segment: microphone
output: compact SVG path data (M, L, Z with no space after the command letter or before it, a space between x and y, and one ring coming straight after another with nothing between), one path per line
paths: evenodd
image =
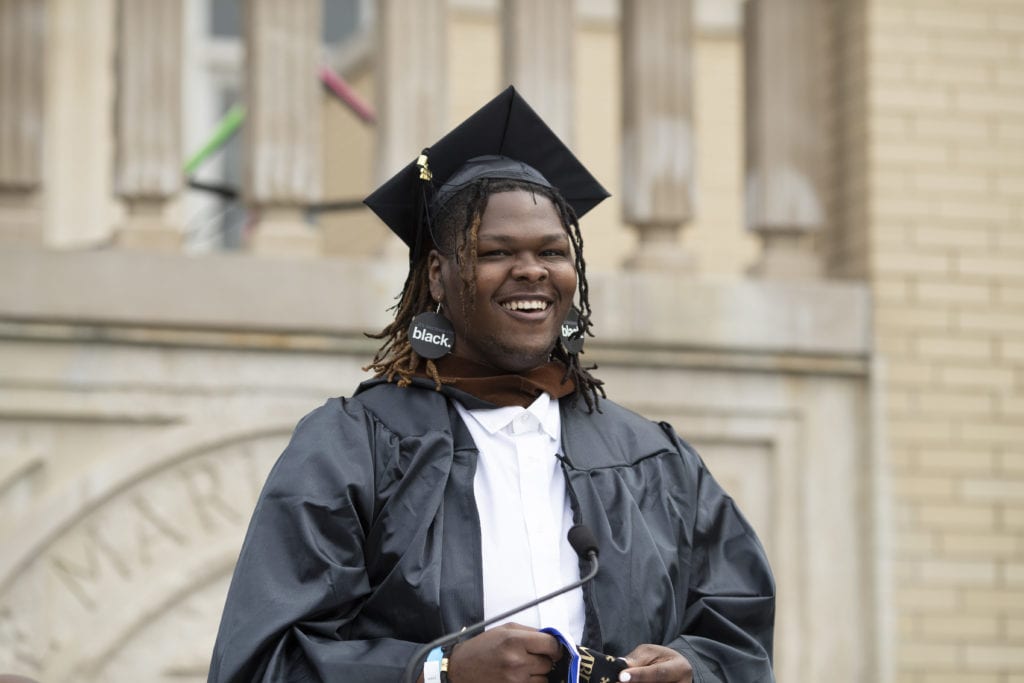
M591 566L590 571L579 580L540 597L495 616L459 630L442 636L420 648L410 660L405 669L402 679L403 683L415 683L417 668L433 649L453 644L467 637L475 636L491 625L532 607L575 589L592 580L597 574L599 567L598 558L598 544L592 532L584 524L576 524L570 530L567 536L569 543L580 558L588 560Z
M598 552L598 544L596 538L588 527L582 524L577 524L572 527L568 533L567 539L573 549L579 557L587 559L591 562L596 563L596 559ZM596 574L596 567L594 571Z

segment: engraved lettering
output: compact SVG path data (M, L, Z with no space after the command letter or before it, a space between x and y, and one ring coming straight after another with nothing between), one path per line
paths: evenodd
M15 619L10 607L0 607L0 651L0 670L22 668L28 667L33 674L41 672L43 662L39 655L33 652L30 646L30 636Z
M111 568L123 579L127 579L131 576L128 564L102 536L94 526L88 526L82 536L84 561L77 562L73 559L55 554L50 558L50 563L57 577L87 610L94 611L97 605L94 595L100 582L104 578L105 572Z
M229 504L228 500L223 495L219 472L216 467L208 463L202 463L181 472L189 496L204 528L209 531L216 530L218 517L234 525L243 519L243 515Z
M138 549L140 562L145 565L151 564L153 557L153 547L161 540L170 541L176 545L181 546L186 545L187 537L176 529L165 519L160 516L148 501L137 496L132 502L133 506L139 513L137 528Z

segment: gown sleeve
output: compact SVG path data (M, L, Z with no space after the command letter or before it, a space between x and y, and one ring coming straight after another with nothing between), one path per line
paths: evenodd
M766 555L755 533L732 500L719 485L693 450L673 433L673 437L685 458L693 458L696 463L697 505L693 534L692 570L681 635L667 645L684 655L694 667L694 683L752 683L775 682L771 659L775 609L775 585Z
M348 640L345 632L371 591L363 553L364 542L374 510L375 453L397 448L395 437L351 403L335 399L302 419L288 446L269 475L254 512L234 572L212 658L208 683L338 681L397 682L405 664L419 645L398 639Z

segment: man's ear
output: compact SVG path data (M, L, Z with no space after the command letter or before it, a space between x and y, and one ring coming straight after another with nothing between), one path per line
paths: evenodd
M432 298L438 302L443 302L445 298L442 280L442 266L444 258L435 248L428 253L428 271L429 287Z

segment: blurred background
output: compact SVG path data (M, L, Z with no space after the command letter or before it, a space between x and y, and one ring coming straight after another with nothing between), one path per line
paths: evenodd
M298 419L328 397L352 393L377 345L363 334L382 328L404 280L406 249L358 202L447 130L512 82L614 195L582 221L596 330L583 358L598 364L610 397L653 418L671 421L739 501L767 546L779 584L775 659L780 682L1018 683L1024 679L1024 2L1007 0L0 0L0 671L51 681L204 681L226 587L260 484Z

